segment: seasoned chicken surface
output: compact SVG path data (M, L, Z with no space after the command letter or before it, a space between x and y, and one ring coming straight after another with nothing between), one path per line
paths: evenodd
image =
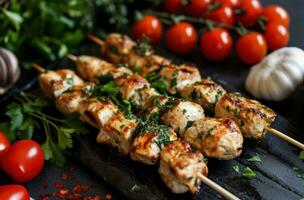
M222 118L220 119L205 117L193 123L193 125L187 129L185 133L183 138L192 146L196 148L202 152L205 156L219 159L226 160L232 159L239 156L242 153L243 137L239 127L233 120L226 118Z
M116 84L117 84L122 95L123 99L129 100L130 98L131 97L136 94L138 90L145 87L149 87L150 85L148 81L142 77L138 75L134 74L134 75L127 76L125 77L121 77L117 79L116 80Z
M113 143L111 145L116 148L121 154L126 155L130 152L130 149L134 131L135 131L137 124L136 120L125 117L124 113L120 112L114 115L102 126L99 134L105 135L102 137L109 137ZM96 138L98 143L102 143L104 141L100 140L100 136Z
M39 82L40 88L44 91L47 96L53 99L57 97L74 85L79 85L83 84L83 81L76 75L74 71L66 69L62 70L52 71L51 70L41 74L39 78Z
M170 188L173 193L186 193L189 189L192 193L196 193L199 189L201 181L198 176L199 174L207 176L208 170L204 157L201 153L192 151L189 144L181 140L177 140L167 145L162 151L161 154L161 158L159 172L162 178L166 185Z
M191 66L185 65L175 66L177 65L169 65L164 67L163 67L159 73L160 75L160 79L163 80L167 87L170 94L175 94L186 86L194 83L201 80L201 77L199 72L197 68Z
M100 100L96 98L89 98L89 99L85 101L81 104L79 108L80 118L84 121L88 123L97 128L101 128L102 127L108 122L111 117L115 115L118 110L118 107L111 102L111 101L107 99L103 100Z
M204 112L203 108L199 105L195 103L188 101L177 100L171 107L162 114L161 119L162 123L169 126L175 131L182 137L186 128L189 123L192 123L202 118L204 118Z
M266 133L265 127L269 127L274 120L276 116L275 112L271 109L263 105L258 101L245 98L236 93L226 93L217 103L215 107L215 116L218 118L229 118L233 120L240 126L242 133L244 137L259 140L263 138Z
M138 89L136 93L130 97L130 102L139 109L141 108L151 100L151 98L158 96L159 96L159 93L153 88L148 87L144 87L140 89Z
M161 95L160 95L152 97L149 101L148 101L145 103L139 114L139 116L145 119L146 120L156 120L158 121L164 111L165 111L169 108L174 104L176 100L175 98Z
M131 40L128 36L117 33L112 33L107 36L106 41L105 40L106 45L104 45L102 49L102 53L105 57L108 60L114 64L125 63L125 58L133 48L136 44L133 40Z
M220 85L211 80L207 79L202 79L202 80L193 84L190 84L186 86L181 90L180 91L180 95L184 98L195 102L199 104L205 109L213 111L216 103L226 92Z
M58 110L64 114L65 115L67 115L74 112L78 112L80 106L82 102L88 99L91 95L91 93L96 84L93 83L85 83L81 85L75 85L70 88L55 99L55 104Z
M134 138L131 148L131 152L130 153L131 159L147 164L154 164L159 162L160 157L160 153L161 151L167 143L171 142L177 139L177 136L175 132L171 129L165 126L157 125L150 125L147 127L142 127L139 134Z

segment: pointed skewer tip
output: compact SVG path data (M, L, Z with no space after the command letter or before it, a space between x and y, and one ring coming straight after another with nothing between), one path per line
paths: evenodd
M76 56L72 54L68 54L67 57L69 59L75 62L77 61L77 56Z
M104 41L97 37L93 35L89 34L86 35L87 37L88 38L97 44L101 46L104 46Z
M46 70L41 66L37 64L33 64L33 68L35 69L40 73L44 73Z

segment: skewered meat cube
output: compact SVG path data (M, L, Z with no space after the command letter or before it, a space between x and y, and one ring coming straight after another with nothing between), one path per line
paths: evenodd
M130 148L133 136L133 134L136 128L137 124L136 120L134 119L130 119L124 116L124 113L119 112L112 116L107 122L100 130L100 134L104 135L103 137L108 137L113 142L111 145L116 148L117 148L120 153L124 155L126 155L130 152ZM98 143L102 143L104 141L100 140L101 136L97 136L97 141Z
M136 93L130 97L130 102L137 108L142 108L151 98L159 95L159 93L153 88L148 87L144 87L140 89L138 89Z
M75 85L73 86L56 98L55 102L57 109L65 115L67 115L74 112L78 112L80 104L85 100L89 98L90 96L90 94L93 89L95 85L96 84L90 83L86 83L82 85Z
M183 138L192 146L196 148L201 151L204 155L208 157L212 157L225 160L232 159L240 155L242 151L243 139L242 133L236 123L232 120L227 118L223 118L219 119L206 117L201 119L197 121L190 127L186 131Z
M165 126L157 125L150 125L147 127L145 126L140 129L138 135L136 135L133 141L130 154L131 158L132 159L147 164L154 164L159 162L160 157L160 153L161 151L167 143L171 142L177 139L176 133L171 129Z
M76 75L74 71L66 69L62 70L57 70L56 72L52 71L45 71L47 72L41 74L39 78L39 84L41 88L45 93L48 97L53 98L53 99L57 97L74 85L79 85L83 84L83 81Z
M131 40L128 36L116 33L111 33L111 34L107 36L106 41L105 40L106 45L103 46L102 50L102 54L104 54L106 59L110 61L115 64L124 63L126 62L124 60L125 58L136 44L133 40Z
M134 75L127 76L125 77L121 77L117 79L116 80L116 84L117 84L124 99L129 100L133 95L137 93L138 90L145 87L149 87L150 85L148 81L142 77L134 74Z
M202 79L202 80L193 84L190 84L184 87L180 92L180 94L182 97L195 102L199 104L205 109L210 110L214 110L215 105L216 103L226 92L220 85L208 79Z
M167 87L170 94L175 94L189 84L192 84L196 82L201 80L201 77L199 72L197 68L186 65L177 66L173 65L168 65L170 66L166 66L159 72L160 76L160 79L163 80Z
M188 101L177 100L171 107L162 114L161 119L162 123L169 126L175 131L182 137L183 137L184 132L188 124L198 120L202 118L204 118L204 112L203 108L199 105L195 103Z
M276 115L273 110L267 107L263 106L260 102L243 97L236 93L226 93L217 103L215 107L215 116L219 118L219 117L224 118L226 117L234 120L240 127L244 137L259 140L265 136L266 132L265 127L269 127L271 123L275 120Z
M204 159L204 157L201 153L192 151L189 144L181 140L177 140L167 145L162 151L161 154L161 158L159 172L162 178L166 185L170 188L173 193L184 193L189 190L193 193L198 192L201 182L198 176L199 174L207 176L208 172L208 169Z
M108 99L100 100L96 98L90 98L82 103L79 108L80 118L84 121L88 123L97 128L99 128L103 127L116 112L118 111L118 107L115 105L109 100Z

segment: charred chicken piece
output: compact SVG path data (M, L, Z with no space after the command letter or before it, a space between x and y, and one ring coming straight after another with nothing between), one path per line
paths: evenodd
M180 91L180 95L184 98L190 100L199 104L205 109L213 111L216 103L226 92L220 85L211 80L207 79L202 79L202 80L193 84L190 84L186 86L181 90Z
M49 70L41 74L39 78L39 82L40 88L44 91L47 96L53 99L57 97L74 85L79 85L83 84L83 81L76 75L74 71L66 69L62 70L53 71Z
M160 78L166 85L170 94L175 94L179 91L181 90L188 85L196 82L201 80L201 77L199 72L197 68L191 66L185 65L175 66L177 65L170 65L162 68L160 72L159 71Z
M159 125L150 125L146 126L143 126L140 131L140 132L134 139L132 144L131 149L130 155L132 160L140 161L141 162L147 164L155 164L159 162L161 149L162 150L163 149L165 145L177 139L177 136L175 132L171 129L165 126Z
M218 118L229 118L233 120L240 126L242 133L244 137L259 140L265 137L266 132L265 127L269 127L274 120L276 116L275 112L271 109L263 105L259 102L255 100L248 99L239 95L238 93L226 93L217 103L215 107L215 116Z
M192 151L189 144L181 140L177 140L167 145L162 151L161 154L161 158L159 172L162 178L166 185L170 188L173 193L184 193L190 190L192 193L196 193L199 189L201 181L200 182L199 174L207 176L208 170L204 157L200 152L196 152Z
M183 138L192 146L196 148L202 152L205 156L219 159L226 160L232 159L239 156L242 152L243 138L242 134L237 124L232 120L227 118L223 118L219 119L206 117L197 121L190 127L186 131Z

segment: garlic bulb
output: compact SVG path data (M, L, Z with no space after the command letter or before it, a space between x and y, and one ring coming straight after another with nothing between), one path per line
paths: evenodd
M15 55L10 51L4 48L0 48L0 95L3 94L16 83L20 75L20 69L18 66L18 61Z
M304 71L304 51L296 47L286 47L275 51L266 57L259 63L252 67L246 81L245 85L248 92L256 98L261 99L279 101L283 100L290 96L299 84L303 81Z

